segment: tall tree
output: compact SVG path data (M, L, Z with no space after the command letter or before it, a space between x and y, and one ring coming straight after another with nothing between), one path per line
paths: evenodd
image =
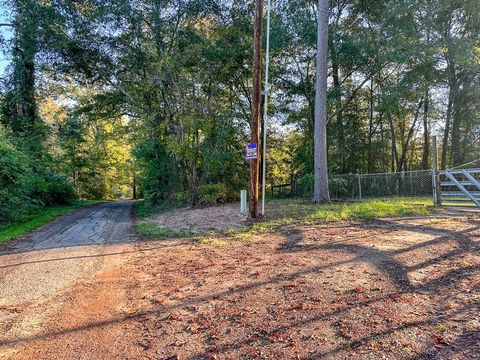
M317 63L316 76L315 114L314 137L314 188L313 203L326 203L330 202L329 188L328 183L327 144L326 145L327 137L327 82L328 60L328 31L329 9L328 0L318 0L318 7L317 51L316 60Z
M14 17L11 25L13 29L12 54L12 66L13 70L9 80L9 87L3 108L4 115L3 120L11 129L29 152L36 157L40 157L43 152L41 148L44 138L44 127L38 114L35 90L36 80L36 65L35 61L39 50L38 17L38 7L34 1L27 1L15 0L11 5Z

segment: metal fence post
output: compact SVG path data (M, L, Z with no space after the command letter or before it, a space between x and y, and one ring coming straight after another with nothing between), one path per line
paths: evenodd
M358 181L359 193L359 199L362 200L362 187L361 180L361 176L359 173L358 177Z
M414 193L413 180L413 174L412 172L408 173L410 174L410 194L413 198Z

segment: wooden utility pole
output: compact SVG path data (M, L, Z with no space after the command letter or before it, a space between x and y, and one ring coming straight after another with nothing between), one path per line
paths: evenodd
M249 202L250 218L256 218L258 217L259 163L260 122L261 116L261 72L262 40L263 5L263 0L255 0L254 40L253 71L253 90L252 103L251 144L257 144L257 158L250 161Z

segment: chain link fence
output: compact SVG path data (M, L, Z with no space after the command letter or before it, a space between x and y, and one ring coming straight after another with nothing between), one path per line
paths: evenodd
M334 175L330 176L329 181L330 194L332 199L343 200L361 200L365 198L400 197L433 197L433 193L432 170L424 170L420 171L414 171L393 173L361 174ZM310 198L313 194L313 175L308 175L291 184L272 185L270 189L272 197L288 197L293 196L297 197Z

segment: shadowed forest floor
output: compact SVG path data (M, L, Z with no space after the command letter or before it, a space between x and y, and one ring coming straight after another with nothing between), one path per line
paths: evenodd
M58 295L57 301L63 301L64 306L46 320L42 329L18 342L5 340L0 343L10 349L12 358L110 358L115 357L157 359L345 359L477 359L480 354L480 222L474 216L438 216L376 220L362 223L345 222L326 225L299 226L283 232L208 242L193 242L189 240L174 240L139 242L124 264L112 267Z

